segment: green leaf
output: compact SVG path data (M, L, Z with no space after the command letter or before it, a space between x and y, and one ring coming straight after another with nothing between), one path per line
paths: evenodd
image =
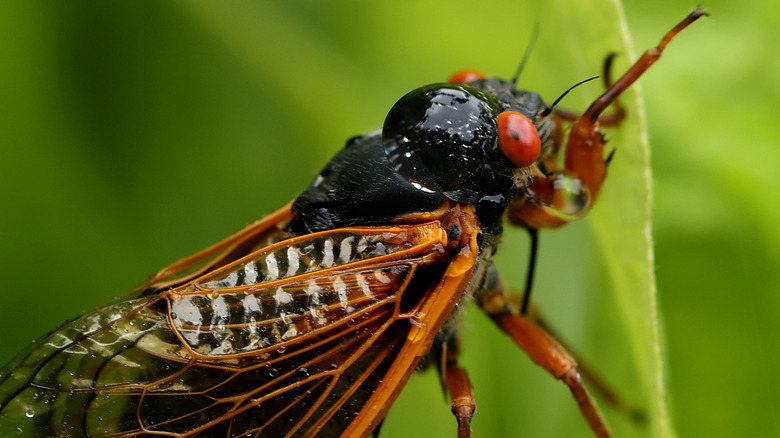
M295 197L348 137L380 127L387 110L404 93L423 84L441 81L460 68L476 68L503 77L512 76L536 22L542 29L519 86L539 92L549 102L577 81L600 73L605 54L618 51L616 73L628 66L622 11L613 1L491 2L489 8L460 0L447 2L447 8L401 0L390 3L349 1L233 2L230 7L206 1L114 5L86 4L48 9L18 6L5 11L3 49L12 54L3 91L10 109L3 121L6 134L2 200L8 212L2 223L2 263L6 268L6 300L0 311L0 330L17 335L2 344L2 358L9 359L28 342L75 315L128 290L158 268L211 243ZM632 404L643 409L649 422L639 426L605 407L606 417L618 436L675 436L665 407L649 220L650 182L647 147L636 85L623 99L631 116L620 129L608 132L617 151L602 197L587 219L561 230L544 231L535 299L555 327L597 372ZM588 429L566 388L534 365L473 306L464 321L463 364L471 374L479 407L473 423L476 436L588 436ZM382 436L455 436L455 424L432 371L413 378L386 420ZM527 239L521 231L509 230L499 254L504 284L520 293L526 266ZM581 111L602 90L595 81L569 94L560 106ZM670 11L669 24L685 11ZM26 51L13 43L22 39Z

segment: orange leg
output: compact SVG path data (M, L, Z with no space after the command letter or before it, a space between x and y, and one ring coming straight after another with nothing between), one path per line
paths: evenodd
M456 331L451 335L442 340L441 349L434 354L438 356L437 367L445 395L449 395L452 401L452 411L458 422L458 438L471 438L471 419L476 409L476 404L471 383L465 370L457 364L459 352L459 342Z
M523 316L513 313L507 298L504 294L496 276L488 280L496 284L475 296L480 306L497 325L517 343L529 356L533 361L544 368L557 379L563 381L570 389L582 413L597 437L602 438L609 438L611 435L594 401L581 381L576 362L560 344L548 333L529 319Z
M615 390L591 367L573 350L570 344L566 343L558 333L543 316L537 306L529 305L523 295L510 294L506 298L511 312L525 316L558 342L574 359L581 375L598 397L613 409L626 414L632 421L643 424L646 420L643 410L630 404Z
M598 123L600 126L613 127L618 126L626 116L626 112L620 101L616 99L611 105L613 108L614 112L609 114L601 114L598 118ZM606 57L602 71L602 77L606 89L611 88L613 84L612 77L612 64L617 55L616 53L611 53ZM583 116L581 113L577 113L556 108L553 109L557 119L573 123Z
M604 403L608 405L614 410L622 413L636 423L641 424L646 422L646 416L642 409L632 406L599 375L594 370L581 360L568 344L563 342L560 337L540 315L536 309L532 307L527 316L537 327L557 342L562 349L571 357L576 365L578 371L582 378L587 381L590 387Z
M565 151L564 167L534 181L530 188L529 198L510 208L510 219L513 223L536 229L544 227L553 228L561 226L584 215L597 198L604 180L609 159L604 157L605 140L598 129L600 121L612 125L617 124L623 117L618 110L614 117L607 116L601 117L601 113L609 106L653 64L660 58L662 52L675 35L706 13L699 7L665 35L657 46L648 50L613 84L598 98L589 107L572 125ZM555 115L561 120L573 116L564 112L559 112Z
M569 344L565 343L562 339L540 314L536 308L531 308L528 316L535 324L560 343L577 362L577 367L581 375L588 383L590 388L596 393L598 397L615 410L625 414L633 421L640 424L645 422L646 418L644 412L640 409L627 403L620 394L612 388L590 367L573 351Z
M476 403L473 394L472 386L464 369L454 362L451 362L446 365L445 377L447 389L452 399L452 412L456 416L458 423L458 438L470 438L471 434L470 421L476 409Z

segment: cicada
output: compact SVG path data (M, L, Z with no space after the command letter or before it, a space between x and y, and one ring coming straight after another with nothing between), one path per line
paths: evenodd
M537 363L570 388L583 415L597 437L609 437L608 428L581 380L574 358L527 312L529 287L519 311L504 292L493 259L505 220L531 231L559 227L584 215L597 199L609 162L599 124L618 123L622 114L601 115L653 63L676 34L705 13L699 8L664 36L658 46L649 50L579 116L548 106L537 93L516 88L516 79L507 81L471 72L457 74L448 82L421 87L405 95L390 110L381 130L350 139L304 192L291 203L216 244L175 263L151 277L130 296L69 321L18 356L0 375L0 436L121 437L151 436L198 437L358 437L374 433L414 370L434 363L452 400L460 437L468 437L476 404L466 372L458 363L458 315L465 302L472 299Z

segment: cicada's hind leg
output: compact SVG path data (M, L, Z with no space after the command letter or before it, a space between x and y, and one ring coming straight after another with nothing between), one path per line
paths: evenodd
M627 402L623 396L617 391L612 388L605 380L576 353L568 343L564 342L562 338L551 326L536 307L532 305L527 314L527 318L531 319L534 323L557 341L576 361L579 372L588 385L599 398L613 409L626 415L633 421L640 424L646 421L645 414L642 409L636 407ZM512 306L513 311L517 312L516 307ZM509 299L515 298L512 294Z
M490 272L484 289L475 294L475 298L480 306L499 327L503 331L513 339L517 345L525 351L533 361L544 368L557 379L563 381L570 389L582 413L597 437L602 438L609 438L611 435L602 416L593 399L582 382L576 361L557 340L529 318L519 314L513 310L508 298L504 293L494 267Z
M675 35L696 20L707 14L699 7L665 35L656 47L649 49L582 114L573 121L566 146L563 167L559 169L549 169L545 177L537 178L528 189L528 196L510 207L509 219L514 223L529 228L553 228L561 226L584 215L597 198L604 180L610 157L604 154L605 141L602 134L598 129L600 124L615 125L623 118L619 108L614 115L601 117L601 113L609 106L653 64L659 59L662 52ZM565 120L568 115L564 112L558 112L557 117ZM567 117L574 119L574 114Z
M445 394L448 394L452 402L452 411L458 421L458 438L471 438L471 419L476 409L476 403L473 393L473 388L466 372L458 363L459 345L457 333L448 334L435 353L438 357L437 366Z

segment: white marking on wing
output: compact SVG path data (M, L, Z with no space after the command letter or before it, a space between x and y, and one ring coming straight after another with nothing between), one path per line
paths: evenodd
M211 325L218 328L223 327L229 320L229 316L230 314L227 302L226 303L224 295L219 295L211 301L211 305L213 314Z
M339 251L339 259L341 262L341 264L346 264L350 262L352 257L352 243L356 237L350 236L342 240Z
M254 314L255 315L260 315L262 312L261 301L253 294L249 294L244 297L242 301L242 306L246 315L250 315L250 318L255 318Z
M297 329L294 324L289 327L289 328L281 337L282 341L287 340L297 335Z
M346 285L340 277L336 277L333 283L335 289L338 295L339 301L342 307L347 313L351 313L355 310L349 303L347 295Z
M319 295L322 289L316 282L316 281L311 279L307 281L307 286L304 292L309 296L312 303L316 305L320 303L320 297Z
M276 291L274 297L275 302L277 307L281 305L290 303L293 299L291 294L283 290L280 286Z
M356 246L356 249L358 254L362 254L366 249L368 245L368 243L367 239L363 236L362 235Z
M285 277L291 277L297 274L300 266L300 256L297 248L293 246L287 247L288 269Z
M279 275L278 264L273 252L264 258L267 268L267 280L272 281L278 279Z
M357 273L356 278L357 283L364 295L368 297L373 298L373 293L370 288L363 274L358 274Z
M257 269L256 263L250 260L244 267L244 274L245 284L252 284L256 283L258 274Z
M386 284L391 282L391 280L382 270L376 269L378 270L373 271L374 276L378 279L377 280L381 282Z
M333 249L334 251L333 241L330 239L326 239L324 243L323 252L323 259L321 265L326 268L332 267L334 263L334 258Z

